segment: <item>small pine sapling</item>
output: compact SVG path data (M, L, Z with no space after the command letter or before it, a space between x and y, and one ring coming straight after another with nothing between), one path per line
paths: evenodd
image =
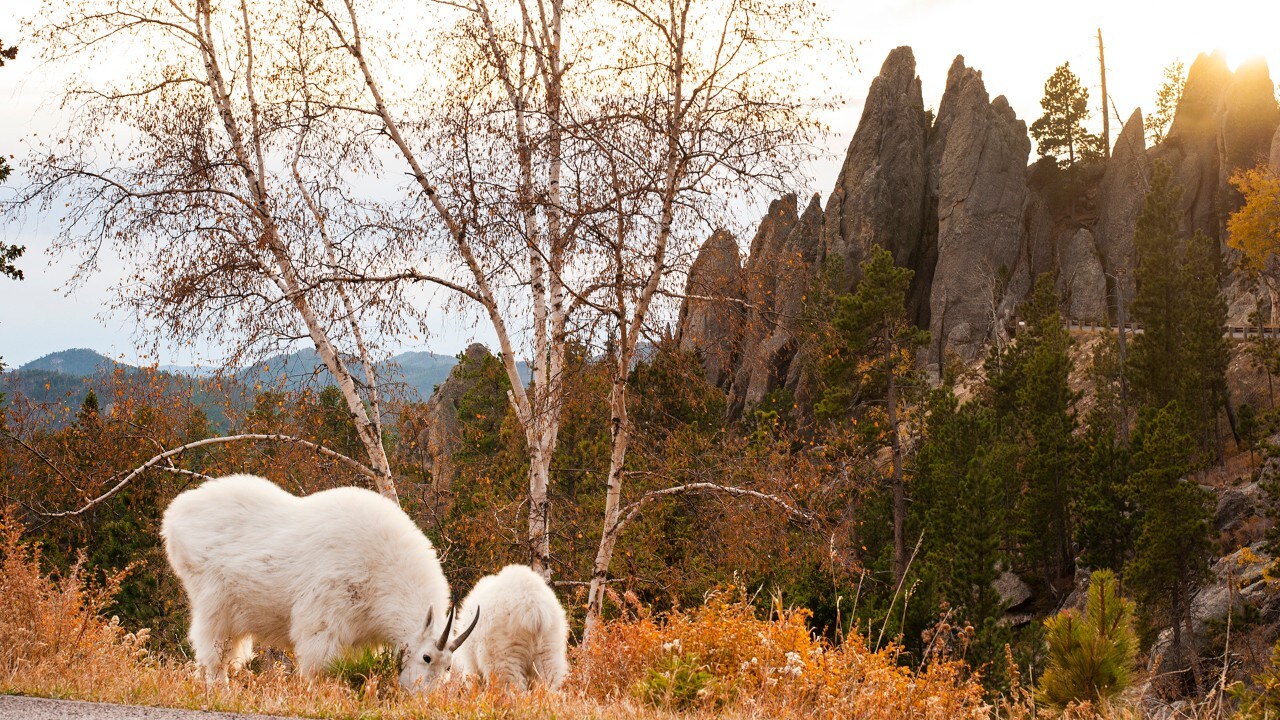
M1133 603L1119 595L1115 575L1109 570L1097 570L1091 577L1087 604L1083 616L1075 609L1066 610L1046 620L1047 666L1036 689L1039 702L1059 708L1075 703L1088 702L1095 706L1121 693L1129 684L1137 647L1137 637L1132 627Z

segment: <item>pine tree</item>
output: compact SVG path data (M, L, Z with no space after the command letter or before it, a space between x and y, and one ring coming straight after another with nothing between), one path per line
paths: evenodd
M1045 157L1057 157L1060 166L1066 168L1075 167L1080 160L1101 158L1104 154L1101 138L1086 131L1082 123L1089 117L1088 91L1069 67L1069 62L1058 67L1046 82L1041 103L1044 114L1031 125L1030 132L1037 142L1041 155ZM1068 156L1064 162L1061 157L1064 153Z
M98 397L95 391L91 388L87 392L77 413L76 425L85 426L98 423L100 414L100 405Z
M1180 61L1175 61L1164 68L1163 82L1157 94L1154 111L1145 117L1144 128L1152 145L1159 143L1163 140L1173 120L1185 83L1185 65Z
M1188 422L1182 409L1175 401L1158 410L1147 409L1140 418L1134 441L1134 463L1137 470L1129 479L1129 490L1138 516L1138 533L1133 556L1125 568L1125 577L1148 618L1172 629L1172 643L1165 659L1179 669L1190 666L1195 671L1194 659L1184 643L1191 630L1191 600L1208 575L1211 551L1209 494L1186 477L1192 470L1193 442L1186 432Z
M916 350L928 345L928 333L917 328L908 320L905 303L913 275L911 270L895 266L891 252L878 246L871 249L868 258L861 264L861 278L854 292L837 298L830 343L821 367L825 387L815 407L818 418L835 419L863 413L861 429L871 428L871 435L862 438L870 445L890 448L891 454L890 482L892 497L895 581L901 578L906 572L907 554L905 531L906 515L906 483L902 450L900 404L905 388L920 386L915 360Z
M1003 611L993 585L1006 558L1002 548L1007 520L1009 474L1016 452L1011 444L1000 442L993 410L975 401L961 406L952 390L945 388L934 392L929 400L925 439L917 454L911 506L913 534L923 531L925 535L918 564L922 576L927 579L936 604L945 601L958 608L961 617L980 627L994 621Z
M1016 447L1012 496L1013 541L1024 568L1036 568L1048 583L1070 576L1075 568L1071 545L1070 501L1079 469L1079 444L1073 436L1078 424L1073 408L1079 396L1069 388L1070 363L1068 353L1070 338L1062 322L1052 278L1046 274L1037 279L1031 296L1019 310L1026 326L1014 343L1001 350L994 350L987 363L988 386L1003 441Z
M1082 465L1074 495L1075 538L1080 549L1080 562L1087 568L1121 570L1131 555L1136 528L1130 506L1127 485L1131 464L1129 449L1119 441L1114 417L1100 405L1090 413L1085 424Z
M1196 442L1210 456L1214 452L1218 411L1225 403L1226 382L1224 377L1230 353L1221 332L1226 319L1226 305L1219 288L1221 262L1215 242L1199 232L1184 243L1178 237L1179 200L1180 189L1173 186L1168 166L1158 165L1134 234L1138 257L1137 290L1131 308L1133 320L1142 326L1144 332L1134 337L1125 368L1135 397L1149 408L1160 408L1174 401L1191 411L1182 413Z
M1038 684L1037 697L1042 703L1061 708L1071 703L1088 702L1094 705L1118 695L1129 685L1137 650L1137 638L1132 626L1133 603L1120 596L1114 572L1099 570L1091 575L1086 607L1083 616L1073 608L1045 620L1047 657L1046 666Z

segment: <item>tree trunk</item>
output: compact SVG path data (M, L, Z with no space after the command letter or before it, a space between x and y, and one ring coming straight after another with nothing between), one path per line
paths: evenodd
M890 438L892 454L892 501L894 585L900 583L906 571L907 561L905 539L905 526L906 504L905 482L902 465L902 456L897 409L896 373L893 362L893 347L891 339L891 329L887 324L883 334L886 344L886 369L888 378L887 399L887 412L890 429Z
M620 531L621 490L630 431L626 400L626 365L624 360L622 367L617 369L610 395L611 423L611 452L602 535L593 565L588 596L588 606L583 639L584 644L589 641L600 621L605 587L613 553Z

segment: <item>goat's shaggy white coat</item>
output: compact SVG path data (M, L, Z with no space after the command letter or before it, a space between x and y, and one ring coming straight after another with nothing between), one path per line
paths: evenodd
M497 574L483 577L459 606L458 619L469 622L479 611L480 617L470 639L453 654L453 671L465 675L479 675L489 682L506 682L525 690L539 681L555 689L569 672L566 656L568 628L565 612L554 593L536 572L524 565L509 565Z
M209 682L225 681L227 666L238 667L251 658L253 642L294 649L301 672L315 677L347 648L390 643L407 651L400 682L406 686L427 685L450 665L446 650L436 646L427 617L443 620L449 600L449 587L431 543L395 502L365 489L345 487L298 498L259 476L235 475L209 481L176 497L165 512L161 530L170 563L185 588L191 605L190 641Z

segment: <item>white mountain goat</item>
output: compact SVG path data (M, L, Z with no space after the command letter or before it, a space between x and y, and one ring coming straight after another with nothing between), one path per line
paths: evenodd
M483 577L460 605L459 615L464 618L471 614L481 619L478 624L473 619L474 632L471 641L453 654L453 670L464 675L479 675L489 682L506 682L524 691L538 681L556 689L568 673L566 654L568 627L565 612L555 595L540 576L527 566L510 564L497 574Z
M164 514L161 531L170 563L185 589L191 605L190 637L196 660L210 683L226 682L227 666L240 667L252 657L253 642L294 649L301 673L314 678L345 649L391 643L402 651L401 686L424 691L451 666L453 652L465 641L476 623L448 643L454 614L452 609L438 638L432 624L448 607L450 591L433 546L414 523L394 502L368 490L350 487L333 489L298 498L262 477L235 474L207 482L176 497Z

